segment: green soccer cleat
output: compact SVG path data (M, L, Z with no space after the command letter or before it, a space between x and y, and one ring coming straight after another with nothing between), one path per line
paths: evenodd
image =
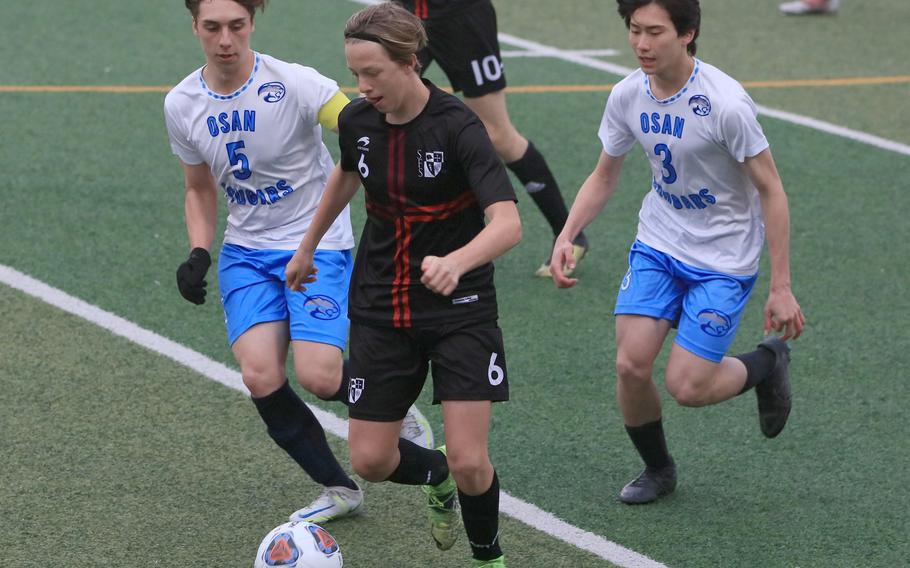
M448 550L453 546L457 538L459 528L460 514L457 497L457 488L453 478L450 473L445 481L437 485L426 485L422 486L423 491L427 494L429 515L431 526L431 534L439 550ZM444 445L436 449L446 455L446 449Z
M399 437L407 440L417 445L426 449L432 449L434 446L434 436L432 427L427 419L419 410L415 405L412 405L403 420L401 425Z
M504 559L504 555L499 557L491 560L480 560L474 559L473 564L474 568L505 568L506 566Z

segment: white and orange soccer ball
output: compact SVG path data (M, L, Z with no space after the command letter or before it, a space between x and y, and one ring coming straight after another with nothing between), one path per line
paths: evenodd
M254 568L343 568L343 559L338 543L325 529L315 524L303 521L286 522L276 527L265 536L259 547L254 564Z

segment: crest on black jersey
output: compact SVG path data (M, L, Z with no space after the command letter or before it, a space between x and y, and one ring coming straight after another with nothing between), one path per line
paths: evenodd
M444 153L441 151L424 152L422 156L420 151L418 151L419 173L419 177L430 178L434 178L441 173L444 160Z

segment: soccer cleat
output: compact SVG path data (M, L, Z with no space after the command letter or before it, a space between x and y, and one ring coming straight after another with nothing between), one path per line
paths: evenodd
M499 557L491 560L481 560L473 559L473 568L507 568L504 559L504 555Z
M814 15L833 14L839 9L839 0L830 0L824 1L819 4L812 3L805 0L796 0L783 3L779 5L780 12L786 15Z
M317 524L328 522L358 512L363 503L364 497L362 489L359 487L355 490L342 486L326 487L320 496L307 507L296 511L289 517L289 521L306 521Z
M777 361L769 376L755 387L758 404L760 428L763 435L769 438L774 438L781 432L786 424L792 405L791 387L788 369L790 360L790 349L786 342L775 337L764 340L759 346L773 351Z
M628 504L646 504L675 491L677 480L675 464L671 460L671 464L662 468L653 468L647 467L631 482L624 486L619 495L619 501Z
M573 257L577 268L577 263L581 261L587 253L589 246L586 236L582 234L573 241ZM551 278L552 274L550 270L550 258L547 258L535 272L535 276L543 278ZM575 270L566 267L563 274L568 277L572 275Z
M439 550L448 550L453 546L457 538L459 528L460 514L457 498L457 488L453 478L450 473L445 481L437 485L425 485L421 488L428 496L428 509L431 526L431 534ZM436 449L446 455L446 449L444 445Z
M416 406L412 405L403 420L400 431L400 437L426 449L432 449L434 446L434 436L432 428L429 422Z

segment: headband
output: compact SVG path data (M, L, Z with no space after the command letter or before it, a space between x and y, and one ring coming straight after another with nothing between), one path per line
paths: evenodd
M374 42L379 44L384 45L383 40L377 35L366 32L351 32L344 35L345 39L357 39Z

